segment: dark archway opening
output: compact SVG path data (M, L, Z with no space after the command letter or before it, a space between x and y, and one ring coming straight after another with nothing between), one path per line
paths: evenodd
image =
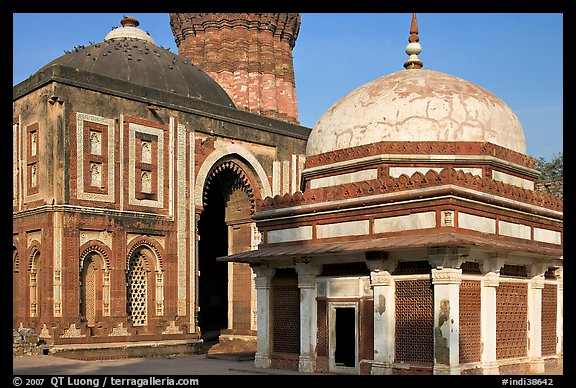
M205 340L217 337L222 329L226 329L228 324L228 278L227 263L216 261L217 257L226 256L228 252L228 230L225 220L225 204L223 180L215 179L205 189L205 197L204 210L200 217L198 224L198 233L200 237L198 244L198 264L200 273L199 284L199 301L200 311L198 317L198 323L203 334Z

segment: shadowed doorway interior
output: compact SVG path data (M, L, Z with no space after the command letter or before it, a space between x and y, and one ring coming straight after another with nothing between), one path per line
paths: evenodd
M199 281L199 302L200 310L198 318L198 322L205 340L210 340L218 337L220 330L227 328L227 315L228 301L227 282L228 276L227 263L217 261L216 257L228 255L228 237L227 226L225 222L225 203L220 180L216 179L206 189L204 210L199 219L198 228L200 239L198 243L200 276Z
M199 219L198 230L199 236L198 255L200 275L199 282L199 302L200 310L198 318L203 340L207 342L215 341L219 335L250 334L252 314L252 279L250 267L244 263L229 263L217 261L217 258L231 254L250 250L252 243L252 225L253 197L251 185L242 167L232 160L224 160L213 169L206 180L203 198L204 210Z
M337 366L350 367L355 368L356 359L356 345L355 341L356 331L355 325L356 315L354 308L346 307L339 307L335 309L335 327L336 335L335 358L335 362Z

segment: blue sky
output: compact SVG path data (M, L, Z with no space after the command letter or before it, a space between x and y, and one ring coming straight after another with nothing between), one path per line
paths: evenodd
M422 50L420 57L426 68L451 74L481 86L501 98L517 115L524 129L528 155L549 160L563 151L563 13L418 13L418 20ZM407 57L404 50L408 41L411 13L303 13L300 31L293 53L300 124L311 128L328 108L354 89L377 78L403 69L402 65ZM156 43L177 53L177 48L169 23L169 13L17 13L13 15L13 85L23 81L47 63L77 46L100 42L112 28L120 26L119 21L125 15L135 16L140 22L140 28L149 32Z

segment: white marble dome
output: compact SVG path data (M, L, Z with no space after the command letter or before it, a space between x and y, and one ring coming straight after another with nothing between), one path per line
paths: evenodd
M516 115L503 101L483 88L460 78L436 71L421 69L408 69L387 75L359 87L341 99L323 114L314 127L309 137L307 148L307 156L383 141L427 141L490 142L526 155L526 143L522 127Z
M155 42L149 34L138 27L139 23L136 19L130 16L125 16L121 21L122 27L114 29L105 36L104 40L118 39L127 38L131 38L144 40L149 42L153 44L157 44Z

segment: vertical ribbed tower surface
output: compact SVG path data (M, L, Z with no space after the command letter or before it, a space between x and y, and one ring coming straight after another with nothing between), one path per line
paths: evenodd
M230 96L237 108L294 123L299 123L296 96L292 51L298 35L301 19L299 13L170 13L170 22L177 46L179 55L186 57L218 82Z

